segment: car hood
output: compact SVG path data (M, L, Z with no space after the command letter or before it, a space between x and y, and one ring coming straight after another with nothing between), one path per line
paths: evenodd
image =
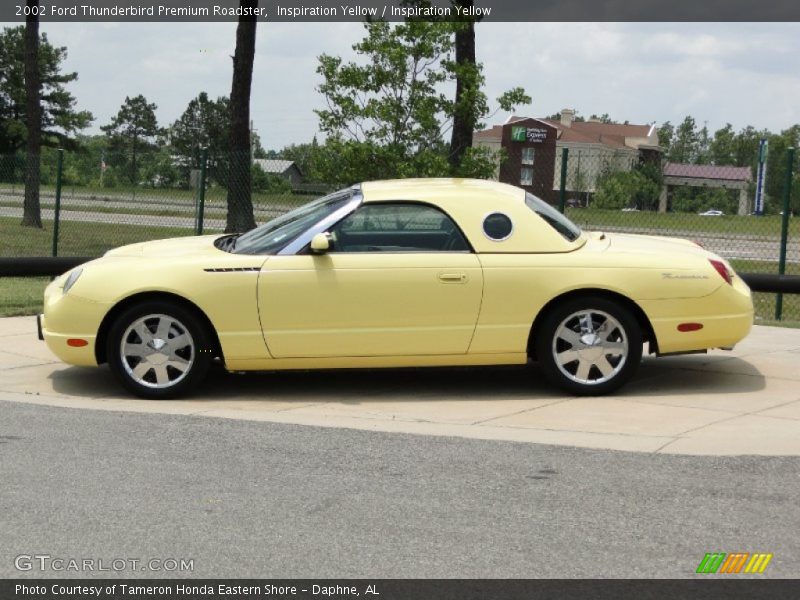
M192 255L203 253L218 255L224 252L214 246L214 241L219 238L219 234L203 236L191 236L131 244L108 251L104 256L117 257L172 257Z

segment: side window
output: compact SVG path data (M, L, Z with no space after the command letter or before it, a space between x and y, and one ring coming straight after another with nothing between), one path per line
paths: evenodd
M363 205L335 226L331 231L333 238L332 252L429 252L433 251L446 252L469 251L469 245L456 225L446 214L434 207L422 204L410 203L377 203Z

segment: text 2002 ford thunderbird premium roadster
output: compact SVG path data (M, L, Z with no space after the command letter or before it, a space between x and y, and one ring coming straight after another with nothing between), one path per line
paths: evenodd
M603 394L617 389L634 375L646 342L650 353L669 354L731 346L747 335L754 318L750 290L723 259L688 240L585 232L540 199L516 187L487 181L431 179L368 182L320 198L242 235L190 237L120 247L61 276L47 288L39 327L50 349L65 362L77 365L107 364L129 391L148 399L183 396L199 384L215 358L234 371L327 368L522 364L535 359L547 379L573 394Z

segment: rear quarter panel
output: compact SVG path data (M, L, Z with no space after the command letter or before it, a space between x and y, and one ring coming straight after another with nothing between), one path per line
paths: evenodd
M667 257L639 256L635 254L611 255L603 252L602 241L592 238L583 249L570 253L548 254L479 254L484 271L484 292L482 308L470 352L481 353L525 351L532 324L542 308L555 298L577 290L592 289L609 291L625 296L639 305L651 321L660 317L659 311L667 310L681 312L689 309L683 302L703 303L703 298L709 298L724 282L720 279L716 280L698 257Z

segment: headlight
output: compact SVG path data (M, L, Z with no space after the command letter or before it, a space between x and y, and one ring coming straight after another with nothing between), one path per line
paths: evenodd
M82 272L82 268L77 268L72 270L68 276L65 282L63 289L63 293L66 294L72 286L73 286L80 276Z

